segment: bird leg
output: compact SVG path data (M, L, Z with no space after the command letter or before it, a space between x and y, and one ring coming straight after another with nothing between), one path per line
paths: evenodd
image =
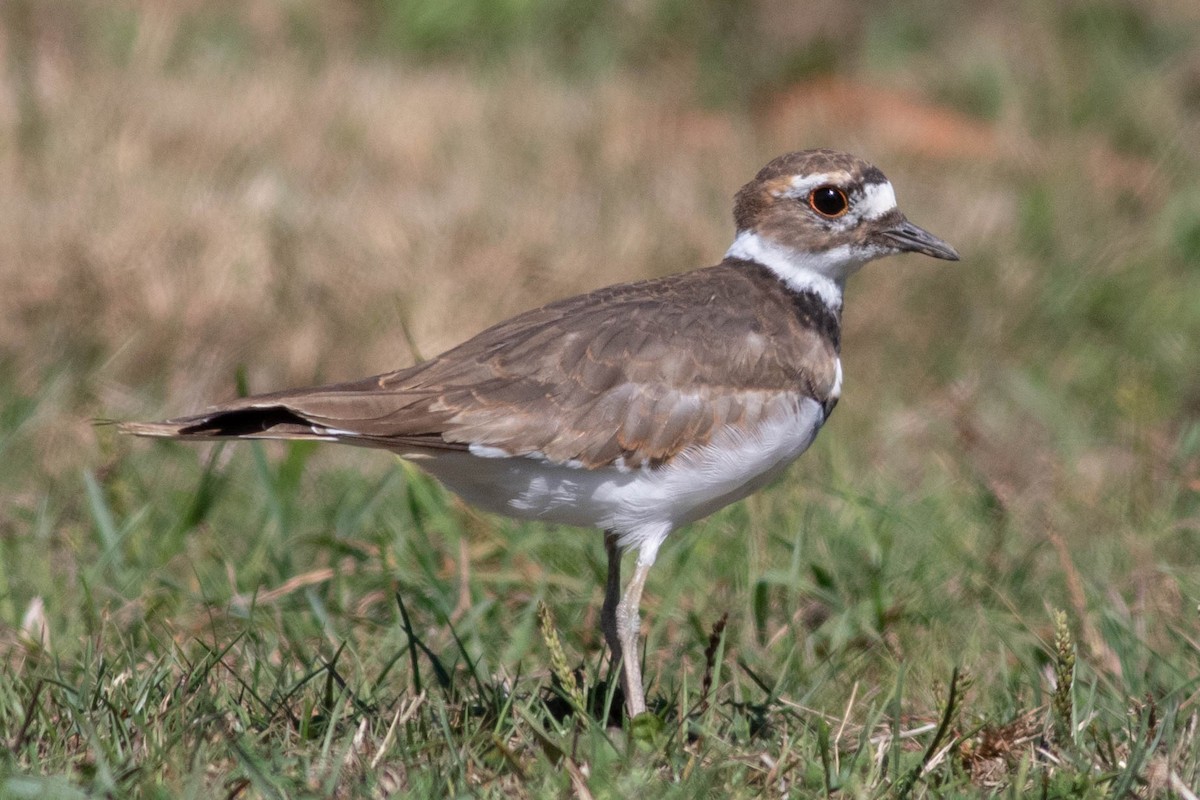
M622 673L628 716L632 718L646 711L646 707L638 651L638 638L640 627L639 607L642 591L652 562L644 562L639 559L633 576L621 600L616 608L616 620L622 652L625 656L622 661L623 669Z
M620 677L628 716L632 718L646 710L638 655L639 603L649 565L638 564L635 574L623 596L621 592L621 552L618 546L618 535L611 531L605 531L605 540L608 568L601 618L601 625L611 656L611 663L621 669Z
M618 546L618 535L610 530L604 533L608 567L604 599L601 615L601 627L610 652L611 662L614 667L620 667L623 661L623 652L617 616L617 611L620 600L621 568L622 555ZM621 681L627 698L630 696L625 686L626 680L622 671Z

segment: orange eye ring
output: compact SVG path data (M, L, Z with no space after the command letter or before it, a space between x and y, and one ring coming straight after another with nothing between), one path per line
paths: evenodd
M845 192L836 186L828 185L823 185L812 190L807 197L808 205L818 214L827 218L836 218L845 214L849 209L849 201Z

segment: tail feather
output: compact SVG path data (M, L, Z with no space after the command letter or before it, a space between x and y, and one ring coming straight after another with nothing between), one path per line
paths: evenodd
M299 411L277 402L264 402L262 396L238 401L230 407L219 407L198 415L157 422L116 422L118 432L135 436L195 441L251 439L306 440L344 443L362 447L386 449L410 457L442 451L459 451L468 449L468 444L445 440L440 434L388 435L382 432L355 430L353 420L348 420L345 427L335 427L307 418ZM249 402L263 402L262 406L242 405Z
M248 438L337 440L339 436L312 423L283 406L274 405L260 408L255 407L213 411L195 416L157 422L123 422L116 426L121 433L146 437L199 440L210 440Z

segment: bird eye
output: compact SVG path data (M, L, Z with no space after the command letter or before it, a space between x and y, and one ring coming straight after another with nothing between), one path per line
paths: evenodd
M831 218L838 217L845 213L849 207L849 202L845 192L835 186L825 185L811 191L808 197L808 205L820 215Z

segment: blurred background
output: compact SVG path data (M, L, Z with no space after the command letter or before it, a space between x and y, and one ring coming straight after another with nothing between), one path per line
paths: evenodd
M594 4L547 0L362 0L358 2L12 2L4 4L5 89L0 99L0 352L8 461L23 461L21 483L69 475L103 457L89 418L183 413L232 394L238 368L254 391L385 371L431 354L514 312L579 290L716 263L731 239L730 197L770 157L791 149L832 145L881 164L898 188L903 209L964 251L963 265L886 262L856 280L849 297L846 416L899 435L948 417L944 403L1027 418L1008 420L1024 439L1064 423L1169 440L1199 407L1198 328L1200 61L1191 2L985 3L948 15L941 3L815 3L649 0ZM877 412L912 400L914 419L901 423ZM1122 461L1097 454L1079 437L1098 474Z
M1179 649L1178 630L1195 630L1200 531L1200 6L1192 0L992 0L948 9L942 1L629 0L589 4L555 0L191 0L131 2L4 0L0 100L0 640L12 645L37 600L50 637L69 649L80 596L151 620L160 530L203 482L206 452L121 440L92 420L176 416L238 393L357 377L405 366L518 311L579 291L716 263L732 239L731 197L773 155L823 145L862 154L891 177L907 216L956 245L964 259L954 266L913 257L872 264L851 283L844 322L845 394L821 441L779 490L747 511L759 532L799 502L837 514L854 492L907 511L895 551L950 555L930 593L947 599L989 597L995 611L1061 606L1078 614L1099 664L1128 673L1107 637L1127 628L1151 648ZM319 500L345 488L342 468L372 480L395 470L390 458L329 448L313 454L299 485ZM113 549L147 570L88 594ZM212 554L164 568L181 587L203 586ZM706 536L718 548L746 519L733 515ZM771 533L746 558L772 564ZM223 543L234 560L250 528ZM702 587L703 568L670 578ZM731 597L759 578L730 579Z

